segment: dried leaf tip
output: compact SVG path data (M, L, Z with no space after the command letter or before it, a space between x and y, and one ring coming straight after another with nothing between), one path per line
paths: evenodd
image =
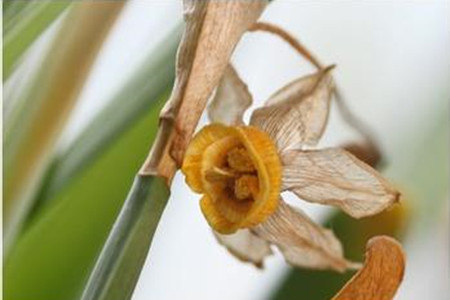
M392 300L404 276L405 262L405 255L401 246L396 240L386 236L379 236L373 238L367 243L366 260L363 268L351 278L341 290L332 300L356 300L360 299L371 300Z
M178 165L181 165L182 159L202 112L211 93L215 89L227 66L232 53L236 45L242 36L252 24L256 22L266 5L268 1L254 0L252 1L206 1L204 16L201 26L198 41L194 47L193 60L182 96L179 110L175 122L176 131L174 137L174 147L170 151ZM190 1L193 6L202 1Z
M175 83L169 100L160 113L160 127L151 151L140 171L140 175L156 175L164 177L170 185L177 168L181 166L185 151L204 108L207 100L212 92L216 87L229 61L232 52L242 36L252 24L256 22L268 2L260 0L244 1L203 1L183 0L184 8L185 30L177 53L176 74Z

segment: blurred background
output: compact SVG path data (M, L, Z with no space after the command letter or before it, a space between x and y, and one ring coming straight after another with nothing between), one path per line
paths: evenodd
M3 1L3 70L4 184L9 184L8 177L20 152L15 138L27 136L28 118L44 125L46 118L33 117L46 105L51 108L46 112L51 119L56 113L58 126L41 149L42 160L23 197L31 199L28 211L4 252L4 299L77 299L138 169L150 146L156 129L158 112L171 90L176 49L182 30L182 1L156 1L130 0L112 19L96 47L92 36L84 40L75 33L77 13L73 13L73 3L37 1L45 4L27 8L24 1ZM294 35L325 64L338 64L334 73L352 111L372 128L385 156L381 170L403 193L401 206L370 220L354 221L330 208L305 203L288 194L284 196L290 203L300 206L315 220L331 227L342 240L349 257L362 260L366 240L373 235L383 233L395 236L403 242L407 255L406 276L395 299L444 299L448 296L449 262L449 172L450 26L448 1L292 1L274 0L266 9L261 19L282 27ZM290 269L278 252L267 260L263 271L239 262L217 243L199 209L197 194L192 194L179 173L173 182L171 194L132 299L325 299L331 297L351 275ZM232 60L254 97L256 107L282 86L293 79L313 71L312 67L293 50L276 37L263 33L247 33L236 48ZM334 105L321 147L339 145L359 138L357 133L344 123ZM62 59L67 48L86 52L87 59L73 62ZM46 103L52 96L57 104L67 97L67 106ZM60 62L68 62L60 70L66 75L54 76ZM26 14L32 15L25 25L17 20ZM58 92L51 92L58 77L58 83L62 88ZM28 24L34 24L25 35L20 32ZM88 18L100 20L100 16L92 11ZM84 32L100 28L93 22ZM32 139L27 150L40 142ZM78 67L86 70L79 73L70 70ZM208 121L203 115L200 126Z

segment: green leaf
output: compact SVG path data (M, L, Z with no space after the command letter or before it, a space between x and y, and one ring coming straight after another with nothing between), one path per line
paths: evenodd
M143 176L137 175L128 197L101 253L81 299L86 300L115 300L123 300L131 298L149 249L152 239L169 196L169 189L163 178L152 176Z
M28 1L18 1L6 0L4 1L3 2L3 32L6 33L13 25L19 19L18 17L23 10L32 2Z
M39 300L55 300L78 299L110 230L131 185L133 178L146 156L149 149L149 144L155 136L159 111L170 90L168 86L166 92L152 109L116 138L115 142L73 178L70 183L57 193L51 205L42 210L18 241L4 267L4 300L28 299Z
M8 5L5 14L5 32L3 44L3 80L7 79L13 70L20 57L39 36L71 3L71 1L14 1L10 0L5 2L15 2Z
M70 184L71 179L86 167L114 141L120 133L130 126L140 117L155 105L156 99L172 85L174 76L176 51L181 35L181 29L178 25L158 46L155 51L150 52L139 67L114 96L109 105L99 113L84 132L70 145L66 151L55 160L52 173L41 195L43 202L51 200L53 195L67 184Z
M53 147L66 122L98 51L103 41L123 6L124 2L79 2L74 4L58 33L31 87L23 92L23 99L4 125L4 167L5 171L4 184L4 242L6 254L20 231L27 215L32 206L34 197L41 182L42 176L47 168L53 151Z
M47 185L41 192L40 206L35 209L30 223L6 262L5 269L5 299L74 299L79 297L120 208L126 196L135 174L147 154L156 130L159 111L171 88L174 76L174 65L176 49L180 36L179 27L156 49L157 53L150 53L136 72L124 85L106 108L102 111L53 166L53 171L48 177Z

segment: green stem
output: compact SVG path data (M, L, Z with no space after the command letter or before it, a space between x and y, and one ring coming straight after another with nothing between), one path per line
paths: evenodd
M138 279L158 224L167 202L169 195L169 190L165 182L161 177L137 175L127 198L99 257L82 295L82 300L115 300L130 299Z

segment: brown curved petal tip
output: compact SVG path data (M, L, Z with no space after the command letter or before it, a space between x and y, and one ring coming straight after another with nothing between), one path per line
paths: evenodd
M405 255L401 246L396 240L386 236L373 237L367 244L366 257L365 263L362 269L352 277L336 296L331 300L389 300L393 299L398 288L403 278L405 266Z

